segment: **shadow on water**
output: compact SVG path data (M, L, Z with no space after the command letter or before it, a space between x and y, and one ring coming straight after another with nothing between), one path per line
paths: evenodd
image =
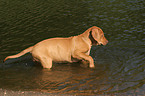
M108 45L104 46L93 46L90 55L94 58L96 68L92 69L87 67L79 63L69 64L54 64L52 70L42 69L41 64L37 64L32 61L32 56L29 54L19 58L6 61L5 64L0 63L0 88L10 90L23 90L65 94L92 95L101 94L108 95L112 94L121 95L145 95L145 52L144 50L145 46L144 19L144 4L143 0L134 0L118 1L114 0L106 1L104 0L100 2L99 0L67 1L47 1L39 0L34 2L30 0L20 1L14 0L13 2L8 0L1 0L0 7L0 38L1 42L0 49L0 60L2 61L7 55L15 54L28 47L33 45L38 42L44 39L54 37L65 37L79 34L85 31L89 27L94 25L98 26L102 28L105 34L105 36L109 41Z

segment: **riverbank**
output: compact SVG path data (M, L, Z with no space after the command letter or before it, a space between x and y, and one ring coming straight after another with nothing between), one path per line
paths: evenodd
M48 93L39 92L29 91L14 91L10 90L0 89L0 96L77 96L75 95L70 95L66 94L68 95L60 94L56 94L52 93L54 94Z

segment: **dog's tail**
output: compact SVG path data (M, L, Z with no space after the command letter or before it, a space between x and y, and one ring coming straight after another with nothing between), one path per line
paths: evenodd
M28 48L15 55L9 56L8 56L4 59L4 63L7 59L12 58L17 58L29 52L31 52L31 51L33 48L33 46L32 46Z

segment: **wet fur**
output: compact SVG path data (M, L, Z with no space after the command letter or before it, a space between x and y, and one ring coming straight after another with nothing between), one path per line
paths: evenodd
M66 38L52 38L44 40L40 42L35 45L30 47L15 55L10 56L6 57L4 61L5 61L10 58L17 58L29 52L33 54L32 55L35 61L40 61L43 67L44 68L52 68L52 61L59 62L75 62L81 60L85 60L89 62L89 67L93 68L94 67L94 62L93 58L88 54L90 54L91 46L94 45L101 45L101 44L105 45L109 42L108 41L104 36L104 35L103 31L98 27L94 26L88 29L83 33L77 36L70 37Z

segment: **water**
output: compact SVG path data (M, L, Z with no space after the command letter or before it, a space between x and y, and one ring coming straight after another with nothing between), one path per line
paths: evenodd
M120 1L116 0L89 0L71 1L59 0L55 1L37 0L34 1L30 0L21 1L15 0L0 0L0 57L0 88L10 90L23 90L43 92L51 93L68 94L89 95L93 95L104 94L108 95L112 94L117 95L144 95L145 93L145 37L144 21L145 11L144 0L124 0ZM93 46L91 51L91 55L94 59L96 68L94 69L90 69L83 65L78 63L70 64L53 64L53 68L51 70L43 69L39 64L35 64L32 60L31 54L28 54L20 58L16 59L8 60L4 65L2 62L5 57L9 55L15 54L30 46L31 46L42 40L53 37L67 37L77 35L82 33L88 28L95 25L104 30L105 36L110 42L105 46Z

